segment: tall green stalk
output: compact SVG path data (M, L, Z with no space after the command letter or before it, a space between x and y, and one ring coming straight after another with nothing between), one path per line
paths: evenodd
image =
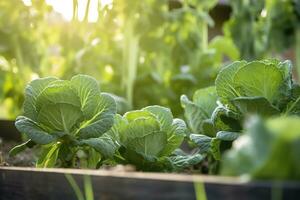
M202 51L203 51L207 50L208 44L208 25L206 21L204 20L203 19L201 23L202 39Z
M71 174L65 174L65 176L67 180L72 188L77 198L77 200L94 200L94 195L93 190L92 181L90 176L86 175L83 176L84 192L85 196L84 197L83 193L80 188L76 181Z
M126 97L129 104L131 106L133 105L133 101L134 85L136 77L137 71L138 58L139 48L139 37L135 32L134 27L135 29L135 21L130 17L127 22L125 27L126 27L124 35L123 58L122 79L122 85L126 92Z
M73 10L72 17L72 21L77 21L78 17L78 1L77 0L73 0Z
M15 54L17 62L19 73L20 73L22 77L23 76L26 74L23 73L25 66L25 65L22 52L19 39L16 35L12 37L12 42L14 46Z
M205 187L204 183L196 181L194 181L194 187L196 200L207 200L206 191L205 192Z
M90 4L90 0L88 0L87 3L85 10L84 21L84 22L88 22L88 17Z

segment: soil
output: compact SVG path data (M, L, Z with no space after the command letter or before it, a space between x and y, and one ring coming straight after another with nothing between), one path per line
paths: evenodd
M14 156L13 157L9 156L9 151L14 147L19 144L21 143L19 142L8 140L3 140L0 136L0 166L8 166L29 167L35 167L36 156L36 152L39 150L35 148L28 149L30 148L28 148ZM116 171L129 172L136 171L135 167L131 165L117 165L115 166L103 165L99 168L103 170ZM188 168L182 172L180 172L184 174L188 174L199 173L199 170L200 171L205 174L207 173L206 167L201 164L199 164L199 165Z
M13 157L9 157L9 151L15 146L20 144L14 141L4 140L0 137L0 166L9 166L30 167L35 167L35 149L27 149ZM104 170L117 171L127 171L125 172L135 171L135 170L134 166L128 165L124 165L108 166L105 165L100 168Z
M0 139L0 166L15 166L30 167L34 166L35 158L33 149L27 149L17 155L13 157L11 157L9 156L9 152L14 146L18 145L18 143L14 141L10 141L4 140L1 138Z

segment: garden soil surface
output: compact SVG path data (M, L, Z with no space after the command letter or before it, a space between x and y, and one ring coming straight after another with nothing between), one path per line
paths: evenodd
M10 141L4 140L1 138L0 139L0 166L16 166L29 167L33 167L34 165L34 154L33 149L27 149L17 155L13 157L11 157L9 156L9 152L14 146L18 145L18 143L14 141Z
M28 148L14 156L13 157L9 156L9 151L15 146L20 144L20 142L5 140L0 137L0 166L6 166L27 167L35 167L36 157L36 153L39 150L34 148L30 149ZM116 171L126 171L124 172L136 171L135 167L130 165L120 165L112 166L104 165L99 168L103 170ZM189 168L180 173L185 174L191 174L198 173L200 172L199 168L201 168L200 166L202 166L202 171L203 174L207 174L207 170L205 166L206 162L205 162L201 164L203 165L196 166L192 167L194 168Z

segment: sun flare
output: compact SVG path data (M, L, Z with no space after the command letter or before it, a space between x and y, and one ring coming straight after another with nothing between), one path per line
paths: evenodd
M72 20L73 12L73 0L46 0L47 4L52 6L55 11L61 14L64 19L68 21ZM90 0L89 10L88 15L88 21L91 22L96 22L98 19L98 14L97 7L99 2L101 6L109 5L114 1L112 0ZM84 18L85 12L88 0L81 0L79 1L78 2L78 18L81 22ZM24 4L27 6L31 6L32 4L31 0L23 0Z

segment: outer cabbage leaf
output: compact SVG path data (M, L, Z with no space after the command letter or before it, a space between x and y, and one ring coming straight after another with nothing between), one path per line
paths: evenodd
M174 152L182 143L186 135L187 129L185 122L183 120L179 119L175 118L177 119L174 119L170 129L168 130L167 135L167 143L164 148L160 154L162 156L167 156Z
M213 135L214 134L212 130L212 124L210 120L212 114L217 106L217 101L218 97L217 96L215 87L208 87L196 91L193 97L193 102L190 101L185 95L181 96L181 104L185 111L185 117L187 121L189 126L193 132L194 133ZM209 128L209 132L204 132L204 129L208 130Z
M150 112L146 110L133 110L135 111L126 112L123 116L124 120L125 118L129 123L139 118L154 118L152 119L157 120L157 117L153 114Z
M187 96L183 95L181 97L181 104L184 109L184 114L189 127L194 133L200 133L202 130L202 124L205 119L206 119L205 112L195 104L188 99Z
M170 157L171 162L175 171L179 171L189 167L197 164L201 162L204 158L205 157L199 154L194 154L194 155L176 156L174 156Z
M196 134L191 134L190 136L190 140L195 143L198 147L199 149L199 153L206 153L210 150L212 138L208 136L204 135Z
M136 138L141 138L148 135L161 130L159 122L155 119L151 118L137 118L137 119L129 123L128 124L128 125L123 128L119 130L121 143L125 145L125 146L132 140Z
M71 134L75 127L73 126L78 126L80 121L81 121L83 116L81 111L80 108L74 106L70 104L60 103L62 104L52 104L44 105L41 109L38 115L38 122L48 127L53 131L62 131L67 134Z
M94 106L94 110L93 117L85 120L81 125L78 134L80 138L85 138L83 139L89 138L98 137L105 133L106 132L113 126L114 120L114 116L116 113L116 104L114 100L109 94L105 93L101 93L97 102Z
M112 157L117 149L118 147L113 140L109 137L105 135L102 136L97 138L93 138L85 139L80 140L80 144L83 145L87 145L92 147L97 151L105 158Z
M56 80L47 85L39 95L36 100L36 102L35 107L39 115L39 113L43 106L57 104L55 105L62 104L67 104L80 108L80 99L71 87L70 81L66 80Z
M25 93L25 98L23 107L24 109L24 115L29 118L35 121L37 120L37 113L35 105L36 105L36 100L37 98L40 94L46 87L49 84L54 81L58 80L57 78L53 77L48 77L46 78L42 78L34 80L29 84L26 86Z
M235 74L239 69L247 64L245 61L237 61L223 68L219 73L215 81L216 90L218 95L223 103L227 103L230 99L240 96L239 92L235 87L234 80L234 76Z
M25 142L12 148L9 152L9 153L10 156L14 156L23 151L27 148L31 148L37 144L30 139Z
M223 131L219 131L216 136L217 139L224 141L233 141L238 138L240 134L236 132Z
M218 98L216 91L216 88L213 86L205 88L201 89L200 89L195 92L193 96L193 102L205 112L206 118L210 118L211 115L217 106L217 102Z
M100 88L96 80L92 77L85 75L77 75L71 78L70 84L72 88L80 100L80 106L83 113L86 119L90 119L94 117L95 116L97 112L95 109L95 105L99 102L101 97L99 96L100 92Z
M119 144L121 143L120 140L120 130L124 130L122 129L126 126L127 122L121 115L117 114L116 114L114 118L114 124L109 131L105 133L107 135Z
M242 114L258 114L262 116L269 116L276 115L280 113L280 111L269 102L266 98L262 97L239 97L232 99L232 101L231 101L238 109Z
M142 137L137 137L130 140L126 146L126 147L131 149L140 154L146 156L144 157L153 156L158 157L158 156L163 149L167 143L167 135L166 133L162 131L157 131L159 132L152 132Z
M172 124L173 120L173 116L171 110L168 108L160 106L154 105L156 106L149 106L141 110L145 110L151 113L155 116L156 116L161 125L162 130L168 130Z
M242 67L235 73L233 78L234 86L238 91L238 93L242 96L255 97L259 96L264 97L270 102L274 102L274 100L280 96L279 91L280 87L284 82L284 77L282 72L276 65L272 64L267 64L263 62L258 61L254 61L247 64Z
M57 139L56 135L49 134L48 132L44 131L42 127L41 127L35 122L29 118L22 116L21 116L17 118L15 123L16 127L20 132L25 134L33 141L39 144L48 144L56 140Z

